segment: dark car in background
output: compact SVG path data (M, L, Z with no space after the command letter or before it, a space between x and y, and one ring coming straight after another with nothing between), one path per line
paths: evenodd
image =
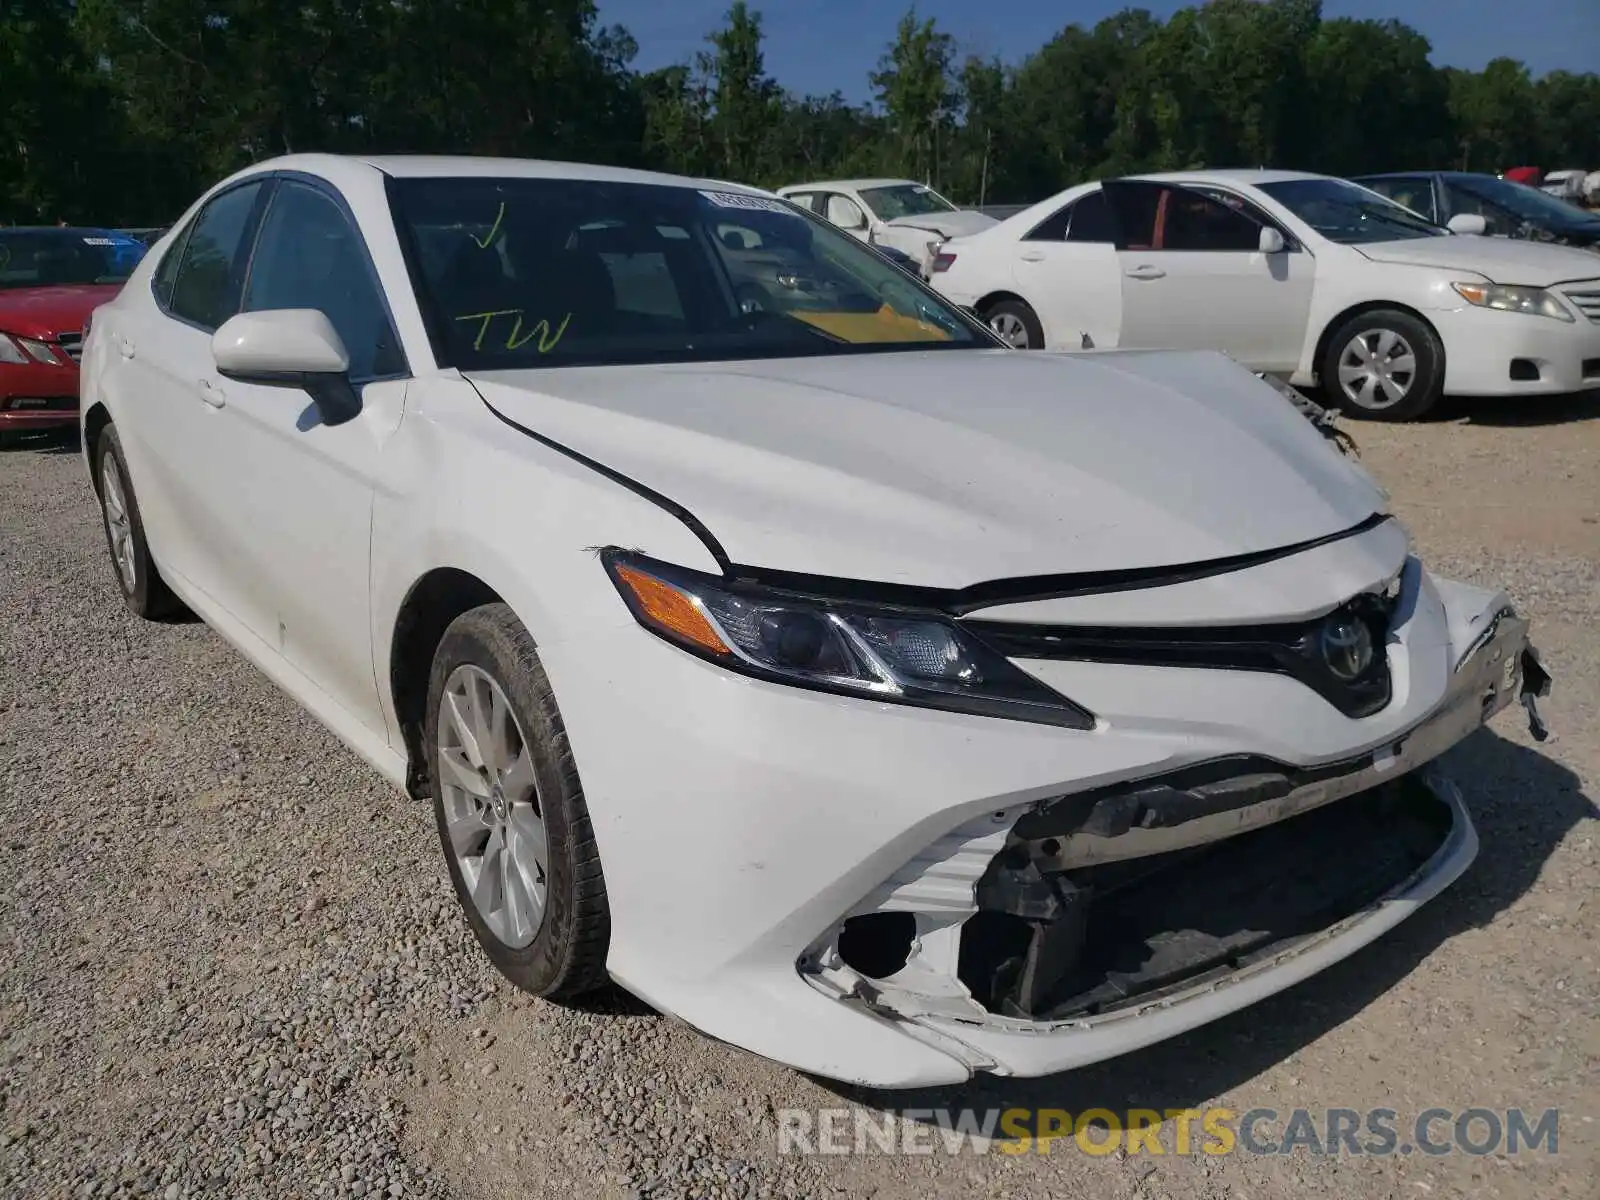
M114 297L148 250L145 242L115 230L66 227L0 227L0 444L22 431L73 427L77 424L79 369L83 331L94 309Z
M1458 214L1481 215L1486 221L1485 234L1565 244L1600 250L1600 214L1591 213L1531 186L1492 175L1462 172L1436 171L1356 176L1353 181L1370 188L1442 226Z

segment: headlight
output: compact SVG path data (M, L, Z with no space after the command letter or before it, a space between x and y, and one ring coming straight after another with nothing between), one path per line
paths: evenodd
M1468 282L1455 282L1451 287L1472 305L1505 311L1549 317L1570 323L1576 318L1546 289L1516 285L1487 284Z
M16 365L27 365L30 360L12 338L4 333L0 333L0 363L4 363Z
M16 338L17 343L35 360L46 365L62 365L62 360L44 343L33 339L23 338Z
M880 700L1090 730L1096 725L1092 715L1016 667L942 613L836 600L725 581L611 548L602 555L608 573L635 618L643 627L688 651L731 670L775 682Z

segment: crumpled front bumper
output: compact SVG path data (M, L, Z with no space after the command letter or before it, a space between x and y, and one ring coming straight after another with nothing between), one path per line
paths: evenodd
M1025 1020L985 1011L958 977L961 927L977 910L976 885L1023 818L1070 794L1157 777L1196 763L1242 755L1270 758L1302 772L1362 758L1375 781L1413 772L1519 696L1526 628L1500 594L1433 579L1411 559L1387 652L1395 674L1394 700L1379 714L1348 719L1293 679L1261 673L1087 664L1024 664L1102 717L1093 734L840 697L746 679L691 657L620 619L579 640L546 639L540 647L582 775L613 914L608 970L626 989L714 1037L826 1078L885 1088L961 1083L977 1071L1033 1076L1115 1055L1191 1028L1294 984L1379 936L1462 873L1476 851L1470 820L1449 783L1429 779L1449 814L1448 836L1424 865L1362 911L1232 972L1113 1011L1066 1021ZM850 917L896 911L915 920L915 947L902 969L870 977L850 968L838 954L838 935ZM1349 786L1317 777L1276 810L1282 818L1339 803ZM1332 564L1328 577L1349 578L1354 566ZM1374 579L1395 568L1374 562Z

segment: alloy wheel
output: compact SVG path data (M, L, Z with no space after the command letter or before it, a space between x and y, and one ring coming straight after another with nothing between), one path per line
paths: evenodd
M1372 411L1384 410L1400 404L1410 392L1417 376L1417 359L1413 348L1403 336L1390 328L1362 330L1349 340L1340 355L1337 372L1339 385L1346 398L1355 406Z
M438 774L448 839L464 884L481 919L498 940L512 949L524 948L535 939L544 917L549 875L548 842L531 752L523 729L502 688L487 672L471 664L462 664L447 678L440 704L437 737Z

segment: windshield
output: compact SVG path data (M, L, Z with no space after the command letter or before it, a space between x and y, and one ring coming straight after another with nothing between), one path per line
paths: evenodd
M1468 177L1452 176L1447 178L1450 187L1497 206L1527 221L1539 223L1553 222L1565 225L1570 223L1582 212L1568 202L1528 186L1492 177Z
M901 217L956 211L955 206L927 186L907 183L880 187L860 189L859 194L880 220L888 221Z
M1334 179L1297 179L1257 185L1259 190L1276 200L1329 240L1344 244L1361 244L1448 235L1446 231L1405 208L1372 191L1347 181Z
M127 280L147 249L135 238L94 230L56 228L52 229L0 229L0 289L9 289L92 284L119 284Z
M391 195L397 222L411 244L413 282L431 322L439 361L463 369L747 359L899 350L992 347L980 327L902 270L825 223L776 198L687 187L565 179L430 178L393 180Z

